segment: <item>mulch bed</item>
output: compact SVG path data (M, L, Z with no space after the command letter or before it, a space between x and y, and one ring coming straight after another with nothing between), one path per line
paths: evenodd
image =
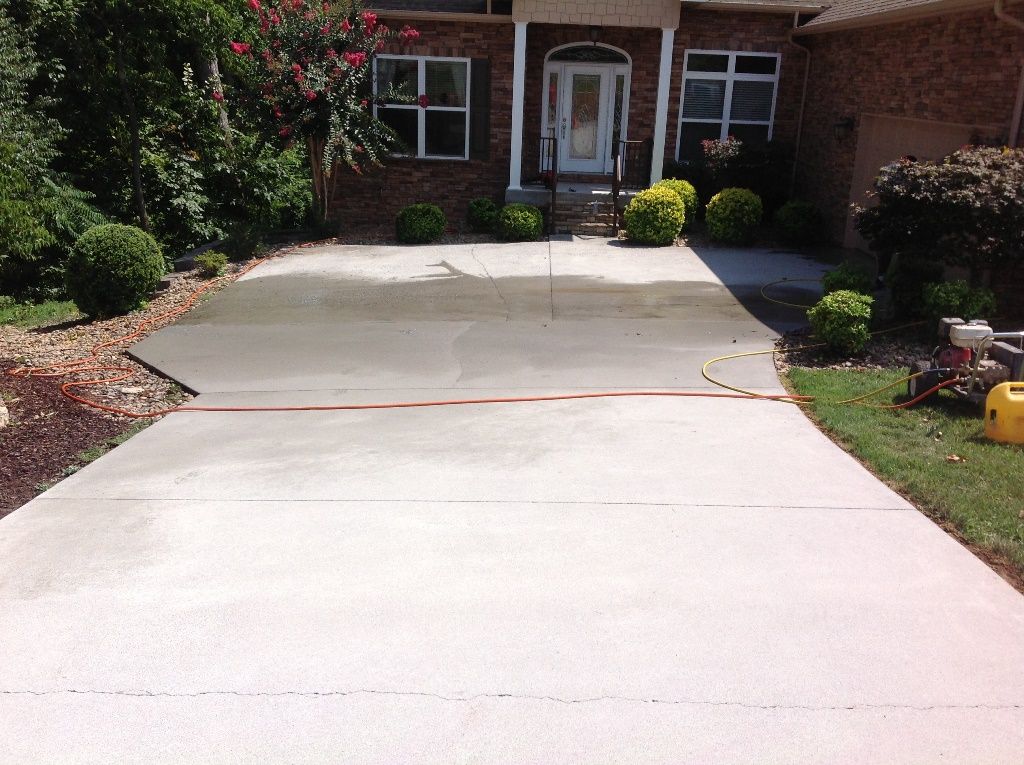
M929 344L919 339L922 335L909 335L905 332L874 336L861 353L848 356L837 356L820 347L798 350L802 347L819 343L811 335L809 327L787 333L777 341L776 347L780 352L775 355L776 367L783 372L792 367L865 371L892 369L908 369L914 360L931 358L935 343Z
M0 430L0 517L10 513L38 494L41 487L64 477L64 471L79 453L127 430L131 423L127 419L109 417L82 406L61 395L55 379L8 376L7 370L17 365L10 360L0 360L0 388L4 393L11 419L10 425Z

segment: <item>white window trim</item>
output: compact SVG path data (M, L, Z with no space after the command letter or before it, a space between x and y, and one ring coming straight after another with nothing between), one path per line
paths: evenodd
M445 62L460 62L466 64L466 102L464 107L429 106L423 109L418 103L385 105L385 109L414 109L419 112L417 123L417 145L415 154L395 154L394 156L429 160L452 161L464 161L469 159L470 145L471 113L472 59L461 57L449 57L385 54L380 54L374 57L373 88L373 99L374 117L378 118L378 109L382 108L377 102L378 87L377 76L377 61L382 60L398 60L417 61L417 95L426 94L426 62L434 61ZM430 111L465 112L465 147L463 155L430 155L425 153L426 145L426 113Z
M768 141L773 139L774 122L781 68L781 54L768 52L692 49L685 52L680 99L675 156L677 162L680 155L682 129L684 123L721 124L719 140L724 140L728 137L730 125L768 125ZM773 82L773 89L770 116L767 121L731 120L731 113L733 83L738 80L748 81ZM721 80L726 81L722 115L721 119L706 119L684 118L686 79ZM776 59L775 75L743 73L737 73L735 69L737 56L752 56ZM689 72L689 58L691 54L696 55L716 55L729 56L727 72Z

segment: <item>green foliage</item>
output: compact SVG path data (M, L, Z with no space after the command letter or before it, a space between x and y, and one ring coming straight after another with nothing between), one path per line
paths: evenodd
M66 176L54 169L58 157L57 144L65 134L59 124L47 114L51 99L32 94L30 85L45 72L25 31L34 25L34 16L20 26L11 19L7 2L0 2L0 86L0 198L0 289L20 298L42 298L59 295L63 263L68 249L78 234L104 220L89 203L90 196L72 187ZM34 6L18 6L22 12Z
M944 269L942 263L926 255L908 252L895 255L885 276L885 283L891 293L893 304L899 316L913 318L924 316L923 293L924 285L942 280Z
M472 230L478 232L489 232L493 231L498 219L499 210L493 199L483 197L473 199L469 202L467 219Z
M539 239L543 232L543 214L539 208L525 204L516 203L507 205L500 210L495 226L495 232L499 239L506 241L533 241Z
M959 281L931 283L923 286L923 310L926 317L935 321L947 317L958 317L967 320L989 318L997 311L996 297L992 291L984 288L972 288L966 281Z
M220 250L226 254L231 261L238 261L247 260L261 255L265 248L262 231L258 225L243 222L235 224L229 228L227 237L220 245Z
M780 241L789 246L806 246L820 243L824 237L824 218L816 206L809 202L797 200L793 200L781 206L775 213L773 220L776 233Z
M850 291L862 294L872 294L874 285L874 280L869 272L861 267L845 262L837 268L825 274L822 280L824 294L828 294L842 290Z
M441 208L436 205L425 203L419 203L405 207L398 215L396 221L396 232L397 238L400 242L413 244L433 242L442 236L447 226L447 220Z
M871 308L873 301L872 297L848 290L840 290L827 295L807 313L815 336L823 342L832 350L840 353L849 354L861 352L870 338L869 327L872 313Z
M707 205L705 217L709 234L714 241L733 244L746 244L751 241L762 218L763 210L760 197L748 189L736 188L727 188L714 196Z
M657 245L667 245L673 243L680 231L686 219L684 202L677 192L666 186L656 186L637 193L626 208L624 214L626 230L630 239L640 242Z
M689 228L692 223L696 218L699 204L696 190L692 184L686 180L676 179L664 179L654 184L654 187L663 187L668 188L678 194L684 205L685 217L681 230L685 230Z
M201 254L195 258L195 263L199 270L201 275L207 278L212 278L222 275L228 263L228 258L225 254L214 251L208 251Z
M873 186L878 206L857 211L857 227L876 251L967 266L975 277L985 268L1013 269L1024 263L1024 150L966 146L938 163L903 160L882 168Z
M119 224L106 224L91 229L81 236L75 246L67 267L68 291L82 312L95 318L125 313L134 309L156 288L164 272L165 266L160 248L152 237L139 229Z
M77 308L72 301L45 301L40 303L24 302L19 302L8 296L0 296L0 325L11 325L23 328L30 328L59 323L79 316Z

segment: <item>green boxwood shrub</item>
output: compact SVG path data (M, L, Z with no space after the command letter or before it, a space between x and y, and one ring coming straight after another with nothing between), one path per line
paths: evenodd
M227 255L214 251L208 251L195 258L195 263L203 277L210 278L219 276L223 273L228 261Z
M543 215L540 209L534 206L518 203L513 203L502 208L498 216L495 228L496 235L501 239L507 241L532 241L541 237L543 230Z
M872 294L874 285L874 281L870 273L862 267L856 266L848 262L845 262L837 268L825 274L822 280L824 294L829 294L841 290L846 290L864 294Z
M690 182L680 179L664 179L654 184L654 187L664 187L670 189L679 195L684 205L685 217L682 230L688 229L696 219L698 210L698 197L696 189Z
M473 231L484 233L493 231L499 215L499 208L491 198L481 197L470 200L467 217L470 227Z
M762 218L763 210L760 197L748 189L734 188L726 188L714 196L707 205L705 219L710 237L715 241L732 244L745 244L751 241Z
M433 242L442 236L447 226L447 220L441 208L436 205L428 203L418 203L406 207L399 212L396 221L396 237L402 243L417 244Z
M68 293L83 313L93 317L102 317L126 313L138 307L157 287L165 271L165 263L159 245L149 234L135 227L118 224L105 224L88 229L76 242L69 257L66 274Z
M824 237L824 218L816 206L809 202L797 200L792 200L781 206L776 212L773 219L776 235L782 243L791 246L806 246L820 243Z
M959 280L950 282L929 283L923 286L923 307L926 317L935 320L946 317L958 317L967 320L989 318L997 311L996 297L992 291L984 288L973 288L965 281Z
M637 193L625 209L624 215L626 230L630 239L647 244L666 245L673 243L678 235L685 221L685 207L679 193L665 186L656 186Z
M873 298L850 290L838 290L827 295L807 312L815 336L834 351L849 354L861 352L870 338L869 324L871 319Z

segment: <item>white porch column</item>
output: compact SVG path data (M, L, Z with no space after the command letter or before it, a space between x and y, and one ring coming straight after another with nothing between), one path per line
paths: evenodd
M661 52L653 140L653 147L651 167L651 184L655 183L662 179L665 145L667 133L667 126L674 38L674 28L662 28Z
M521 176L523 137L526 53L526 42L527 22L516 21L515 26L514 49L514 65L512 95L512 112L509 189L521 190Z

